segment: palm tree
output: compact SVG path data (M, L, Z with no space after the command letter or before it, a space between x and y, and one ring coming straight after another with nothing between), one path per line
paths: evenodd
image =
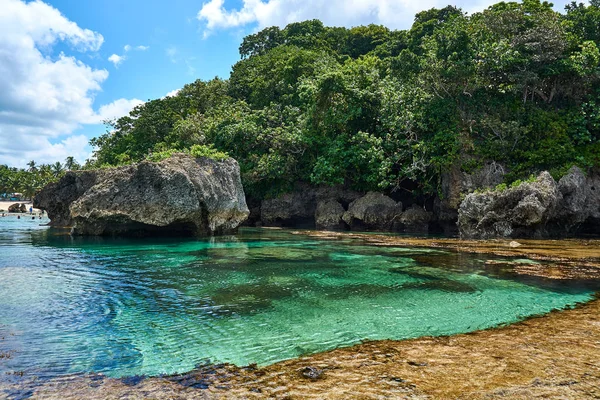
M28 170L29 172L33 172L37 170L36 163L34 160L32 160L26 164L29 166Z
M64 170L63 165L59 162L57 160L57 162L53 164L49 167L51 167L52 174L57 178L62 174Z
M65 169L69 171L78 169L79 164L77 162L74 158L73 156L68 156L65 160Z

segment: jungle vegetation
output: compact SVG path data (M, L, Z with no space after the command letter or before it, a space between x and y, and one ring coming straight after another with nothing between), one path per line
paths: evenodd
M508 181L525 178L536 171L549 170L557 178L574 164L585 168L600 167L600 0L591 0L589 5L570 3L562 14L554 11L551 3L534 0L501 2L471 16L452 6L419 12L409 30L393 30L376 25L345 28L324 26L318 19L290 24L283 29L270 27L244 38L239 48L241 59L232 68L229 79L198 80L185 86L177 95L149 101L108 125L107 133L90 141L96 150L87 167L113 166L186 150L208 155L226 153L239 161L246 193L257 198L274 195L301 181L317 184L344 184L355 189L393 192L410 181L424 194L437 192L442 172L453 166L472 171L490 159L502 163L509 169Z

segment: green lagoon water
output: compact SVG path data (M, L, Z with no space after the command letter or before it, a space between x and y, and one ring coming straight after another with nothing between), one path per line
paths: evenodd
M15 372L45 378L78 373L99 372L114 377L169 374L189 371L199 364L227 362L242 366L255 362L261 365L370 340L411 338L427 335L446 335L493 327L590 300L596 288L582 282L559 283L517 276L508 267L489 269L483 263L492 257L423 249L373 247L356 240L321 240L285 231L245 229L235 236L202 240L148 239L133 240L73 238L39 225L40 220L0 218L0 356L1 377Z

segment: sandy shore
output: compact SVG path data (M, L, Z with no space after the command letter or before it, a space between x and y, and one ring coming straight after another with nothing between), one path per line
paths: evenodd
M430 337L401 341L376 341L282 362L263 368L253 366L242 368L228 365L208 366L182 375L169 377L112 379L101 376L86 376L66 377L32 385L28 382L9 386L0 384L0 393L11 393L17 398L21 394L34 399L261 399L265 398L286 399L583 399L600 399L600 298L572 309L548 314L505 327L446 337ZM600 241L519 241L520 246L511 245L509 241L474 241L418 239L365 235L365 240L374 245L401 245L438 247L463 251L538 258L554 262L543 269L523 269L522 273L558 280L583 279L600 282ZM314 232L315 236L335 238L345 234Z
M26 204L26 206L29 213L29 207L33 205L31 201L0 201L0 210L4 210L0 212L7 212L9 207L13 204L18 203ZM34 212L40 212L40 210L34 208Z

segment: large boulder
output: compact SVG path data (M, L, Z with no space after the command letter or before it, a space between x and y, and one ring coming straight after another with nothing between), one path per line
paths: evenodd
M366 195L350 203L348 211L343 214L342 218L352 230L366 230L387 231L392 230L393 226L397 223L402 212L402 202L397 203L392 199L382 193L374 192L368 192Z
M556 214L553 219L551 225L552 229L559 232L571 233L579 231L581 227L587 224L591 227L596 227L595 233L600 233L600 226L597 225L600 220L600 175L593 173L586 175L578 166L573 166L566 175L561 178L558 183L558 189L562 196L562 200L557 208Z
M289 226L300 227L314 225L314 216L316 208L316 197L314 189L305 184L299 184L293 192L283 194L275 198L262 200L260 212L262 224L268 226Z
M407 232L422 233L427 233L429 229L429 224L433 217L433 213L427 211L422 207L415 204L408 208L400 215L399 220L401 224L403 230Z
M493 188L502 183L507 170L503 165L493 161L486 163L480 168L470 172L463 171L459 165L455 165L441 174L441 183L440 188L441 196L436 198L434 206L435 220L449 233L454 233L456 230L456 223L458 219L458 209L465 195L476 190L487 189Z
M8 212L11 213L25 213L27 212L27 208L25 204L23 203L17 203L10 205L8 208Z
M231 158L223 161L216 161L206 158L196 158L183 154L177 154L158 163L145 161L132 165L111 169L75 172L69 172L60 180L44 188L34 199L34 206L46 210L53 226L70 226L73 235L146 235L150 234L202 236L234 232L247 217L249 212L246 204L237 162Z
M330 230L343 230L345 227L342 217L345 212L345 210L341 203L335 200L329 199L331 200L318 201L315 216L315 224L317 229Z
M316 227L320 229L345 229L341 216L334 223L335 217L331 214L333 203L338 203L344 212L349 204L361 196L359 193L341 186L311 186L305 183L298 183L293 191L282 194L275 198L263 200L260 207L261 223L267 226L306 227ZM332 219L330 222L323 219ZM325 205L330 208L325 210Z
M557 208L562 200L562 196L555 181L548 172L542 172L534 182L524 182L517 186L503 190L490 190L483 193L472 193L466 196L460 206L458 223L461 236L469 238L514 237L543 237L549 235L545 225L554 217Z

